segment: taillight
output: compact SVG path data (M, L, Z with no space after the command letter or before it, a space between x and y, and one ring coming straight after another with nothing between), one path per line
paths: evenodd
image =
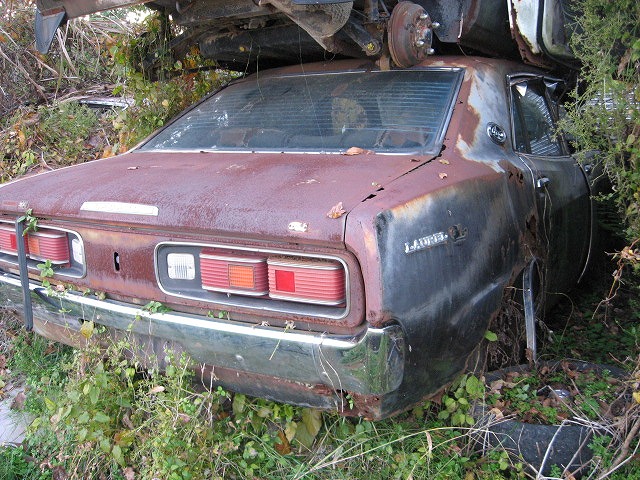
M69 253L69 240L66 232L51 230L39 230L36 232L30 232L27 237L29 257L35 259L44 261L49 259L52 264L66 264L70 262Z
M38 263L49 261L55 266L54 270L56 275L78 278L84 276L86 270L85 263L83 242L79 234L70 230L54 227L44 226L35 231L29 231L22 239L25 249L29 269L37 269ZM14 264L18 264L18 241L14 224L8 221L0 221L0 261Z
M202 285L202 289L231 293L240 293L245 295L260 296L266 295L269 290L266 258L258 256L248 255L221 254L210 250L203 250L200 254L200 265Z
M274 312L283 312L338 320L346 317L350 307L347 263L338 257L326 255L301 254L221 245L209 245L167 242L156 246L156 272L159 285L166 294L220 304L225 304Z
M269 294L271 298L329 305L339 305L345 302L345 281L344 270L341 264L332 261L316 260L311 259L297 260L276 257L268 259L269 281Z
M16 237L15 228L11 226L7 225L0 225L0 252L10 254L16 255L18 246ZM28 245L25 238L23 241L25 242L25 248L28 249Z

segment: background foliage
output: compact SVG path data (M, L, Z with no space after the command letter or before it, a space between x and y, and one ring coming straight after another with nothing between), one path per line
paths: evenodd
M640 3L634 0L581 0L577 5L584 14L577 18L578 32L572 36L572 47L582 62L578 86L568 107L570 120L566 127L573 136L579 151L598 151L598 157L602 159L605 174L610 178L614 188L613 196L627 225L627 240L633 242L640 238Z

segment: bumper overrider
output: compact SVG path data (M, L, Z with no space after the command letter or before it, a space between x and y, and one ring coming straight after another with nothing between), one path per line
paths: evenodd
M84 320L118 330L129 332L152 343L160 339L179 344L194 361L234 372L239 386L250 383L242 380L243 375L266 379L272 378L274 384L263 389L255 384L244 393L266 396L284 401L288 400L284 385L296 385L297 394L293 396L293 402L326 407L327 401L313 398L318 395L318 385L327 387L325 391L380 397L397 389L402 381L404 372L405 347L402 329L397 325L380 328L365 328L355 335L333 335L253 325L177 312L153 313L143 310L138 306L107 299L103 300L71 291L60 294L50 291L33 281L23 282L17 275L0 272L0 297L3 305L23 311L26 297L30 297L32 314L25 312L25 318L32 317L34 331L51 338L51 329L64 330L70 339L77 334ZM24 295L23 283L27 285L31 295ZM65 341L58 332L55 339Z

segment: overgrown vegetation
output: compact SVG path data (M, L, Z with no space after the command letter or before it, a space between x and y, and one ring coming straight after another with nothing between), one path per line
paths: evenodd
M94 331L86 348L74 350L52 343L34 334L24 332L17 320L4 314L2 331L13 337L2 350L9 370L24 372L28 389L24 409L34 416L24 446L0 449L5 478L55 479L177 479L258 478L281 479L367 478L372 471L384 478L511 479L528 477L532 471L524 462L502 450L482 452L472 440L479 433L471 419L477 414L471 405L494 395L479 377L468 374L460 378L441 400L424 404L391 420L378 422L340 417L337 413L326 413L233 394L213 385L183 356L172 352L145 365L130 359L136 343L125 339L115 341L104 332ZM632 478L638 466L632 458L637 439L612 426L626 423L631 428L638 404L630 410L622 409L608 426L610 435L594 439L593 474L615 479ZM531 395L532 375L505 396ZM598 399L597 383L579 383L582 388L590 388L589 397ZM640 375L637 371L628 387L637 392ZM586 419L588 415L575 405L571 414ZM559 407L555 415L570 415ZM611 387L605 376L603 391ZM616 471L608 471L612 465L620 465ZM550 404L544 414L553 414Z
M144 22L135 24L125 21L121 10L70 21L55 39L50 53L44 56L34 50L31 26L35 2L29 1L2 10L0 20L0 181L7 181L23 174L111 156L128 150L179 112L231 78L230 73L216 70L211 63L203 60L195 50L180 61L174 61L168 56L147 66L147 71L139 70L151 42L166 41L167 21L158 16L148 16ZM122 96L130 106L124 108L95 110L88 107L93 98ZM164 79L153 82L148 79L150 75Z
M203 380L177 352L168 356L146 366L131 360L132 343L125 340L113 342L85 328L86 336L106 340L102 350L93 342L86 349L71 350L24 331L11 315L4 313L0 319L0 389L18 373L26 380L27 394L24 409L35 417L23 447L0 448L0 478L54 479L79 478L137 479L298 478L368 478L372 471L381 478L444 478L485 479L522 478L532 473L519 459L502 451L478 452L469 441L475 418L472 405L486 396L483 379L467 373L441 398L388 421L373 423L232 394ZM0 174L2 182L26 173L110 156L128 149L184 108L229 78L193 53L178 63L167 54L158 62L146 63L148 43L166 39L170 33L164 19L152 15L141 28L123 22L119 12L72 21L54 41L52 52L44 57L33 50L31 23L34 2L10 3L0 0ZM580 20L583 32L573 38L585 65L569 125L581 151L599 149L615 190L612 197L625 217L628 247L618 252L614 290L580 301L565 326L549 336L555 340L541 353L636 366L627 391L628 408L608 436L595 437L591 478L637 478L640 387L637 284L628 267L639 265L640 215L639 115L640 7L634 0L584 0L585 16ZM128 109L98 113L72 100L85 93L127 96L135 102ZM553 409L544 411L546 417L568 415ZM526 383L512 395L530 395ZM163 78L162 82L149 82L148 76ZM146 74L133 67L145 64Z
M573 101L569 106L569 118L566 127L573 137L578 150L582 152L597 151L597 158L601 160L605 175L611 180L614 190L611 197L617 204L627 227L626 236L631 247L619 256L636 267L640 264L636 249L640 233L640 4L634 0L580 0L575 9L583 13L577 18L578 31L572 36L572 45L582 64L578 86L573 95Z

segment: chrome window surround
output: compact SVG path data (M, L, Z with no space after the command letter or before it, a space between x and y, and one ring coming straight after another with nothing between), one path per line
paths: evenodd
M257 311L267 311L273 313L293 314L311 317L325 318L333 320L340 320L346 317L350 310L350 298L349 269L347 263L339 257L330 255L318 254L309 254L300 252L225 245L221 244L213 244L185 242L162 242L156 245L154 252L154 267L157 285L163 293L174 297L238 307L253 309ZM283 301L273 298L257 298L249 296L242 291L241 295L235 296L231 293L218 293L203 289L202 292L214 294L215 298L208 298L178 293L167 289L161 284L158 261L160 250L167 247L210 248L219 249L225 251L236 251L263 254L336 261L342 265L345 273L345 307L326 306L317 304L305 303L298 301Z
M145 149L146 145L155 138L157 134L168 128L187 114L198 107L213 96L225 89L219 89L206 96L176 117L152 135L136 146L135 151L143 153L204 153L202 152L235 154L242 153L271 153L302 154L306 155L311 154L343 155L346 149L291 149L290 150L259 148L204 150L200 148L150 149ZM384 155L388 156L434 154L440 151L454 110L459 92L464 79L465 67L415 67L407 70L445 72L458 72L457 77L451 89L451 100L447 109L443 116L440 131L435 139L433 151L410 150L374 152L377 155ZM345 71L330 71L291 73L279 75L278 78L338 75L357 73L381 73L383 70L375 70L356 69ZM246 77L229 84L228 86L249 81Z

